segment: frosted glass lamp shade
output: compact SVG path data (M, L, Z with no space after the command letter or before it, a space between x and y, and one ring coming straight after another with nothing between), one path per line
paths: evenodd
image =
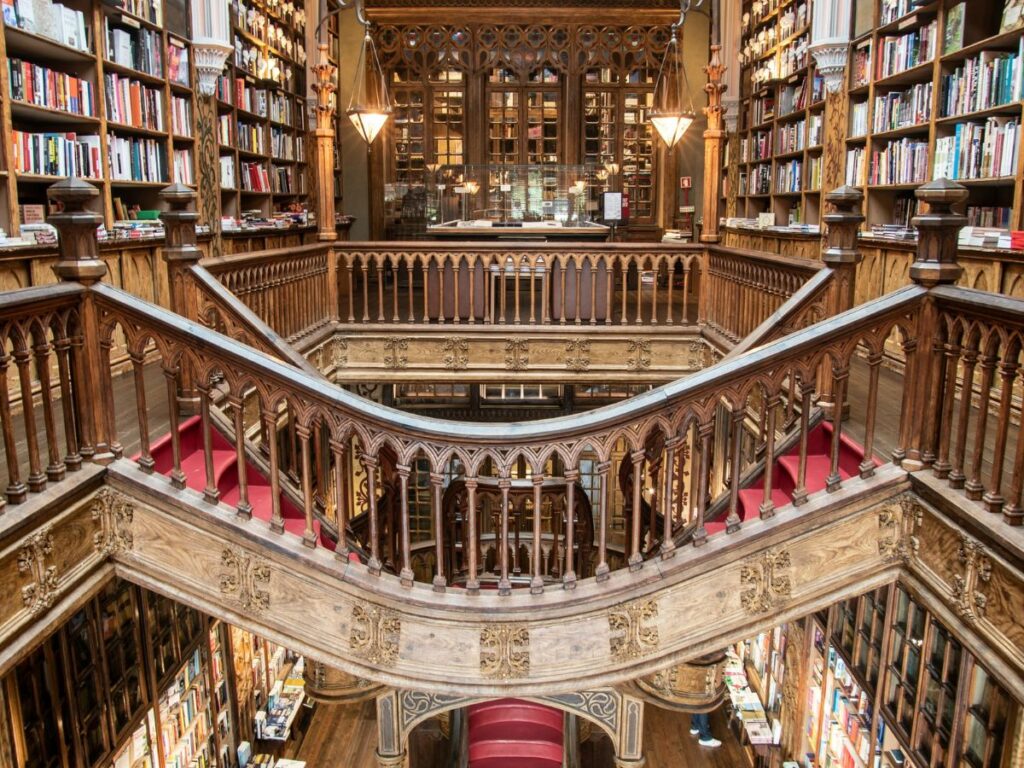
M367 144L371 144L382 129L390 116L390 111L371 110L362 108L350 108L346 113L360 135Z
M673 114L655 114L651 112L650 120L658 134L669 148L673 148L681 139L695 118L695 114L684 112Z

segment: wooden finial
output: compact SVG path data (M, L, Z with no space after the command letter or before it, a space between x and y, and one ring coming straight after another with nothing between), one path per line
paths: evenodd
M99 196L99 190L91 184L79 178L71 177L48 187L48 197L62 204L62 210L50 216L47 221L58 230L60 259L53 267L54 271L61 280L78 282L89 285L101 280L107 274L107 266L98 256L96 230L102 223L102 216L97 212L86 210L85 206Z
M966 200L969 194L966 188L948 179L942 178L919 187L915 193L918 200L928 204L928 211L913 218L912 223L918 230L917 260L910 266L910 276L912 280L927 287L955 283L963 271L957 260L959 230L967 223L966 216L953 212L952 206Z

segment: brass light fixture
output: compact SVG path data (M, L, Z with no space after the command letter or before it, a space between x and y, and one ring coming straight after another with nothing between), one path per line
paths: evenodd
M696 114L690 94L678 36L691 5L691 0L680 0L680 18L671 26L671 37L660 67L654 90L654 104L649 113L649 118L653 126L670 150L676 145L696 118ZM699 0L695 5L700 6L704 0Z

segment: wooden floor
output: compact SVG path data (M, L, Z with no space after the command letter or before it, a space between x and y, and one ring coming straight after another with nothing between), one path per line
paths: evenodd
M306 762L308 768L377 768L374 754L376 743L375 708L373 702L355 705L317 705L301 744L292 745L286 754ZM722 747L714 749L700 747L696 737L689 735L689 716L648 706L645 711L645 734L646 768L746 768L749 764L743 750L728 730L722 709L712 714L712 729L715 736L723 741ZM409 744L409 768L447 768L448 743L440 734L435 721L430 721L415 730ZM610 738L595 730L589 741L580 746L581 768L615 768Z

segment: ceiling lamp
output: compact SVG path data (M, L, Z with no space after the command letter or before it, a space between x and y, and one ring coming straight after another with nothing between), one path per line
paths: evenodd
M226 0L216 0L205 2L191 2L192 38L192 47L198 79L197 86L200 94L207 97L215 95L217 82L222 73L228 56L233 50L230 40L230 23L228 3Z
M372 143L391 115L392 109L387 90L385 77L367 24L360 52L351 99L346 113L359 133L367 144ZM367 62L370 58L371 72L367 75Z
M682 53L678 38L678 32L682 27L686 13L690 8L691 0L680 0L680 18L671 26L671 37L662 60L654 90L654 103L648 114L652 125L670 150L676 145L696 118L696 114L689 91L688 82L682 60ZM700 6L704 0L699 0L695 5Z

